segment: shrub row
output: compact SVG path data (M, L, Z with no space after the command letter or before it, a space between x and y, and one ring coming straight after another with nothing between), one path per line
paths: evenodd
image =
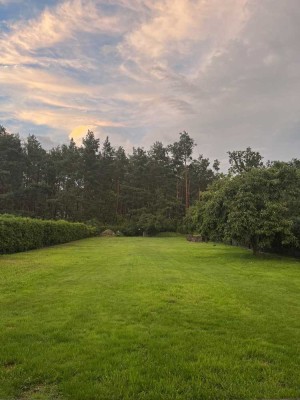
M88 221L92 225L97 229L98 234L100 234L104 231L108 229L112 230L117 233L117 232L121 232L124 236L142 236L144 232L150 236L155 235L161 232L177 232L183 233L181 227L177 225L175 221L171 220L159 215L155 215L147 213L143 214L118 224L109 224L103 225L95 220Z
M82 223L73 223L61 220L59 221L34 219L18 217L7 215L0 215L0 254L19 252L72 241L88 237L95 235L96 229Z

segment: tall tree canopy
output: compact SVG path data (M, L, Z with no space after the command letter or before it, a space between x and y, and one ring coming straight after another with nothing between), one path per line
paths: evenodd
M195 140L184 130L173 144L165 145L158 140L147 150L138 146L128 155L121 146L115 148L107 137L102 141L89 130L79 146L72 140L68 143L46 151L35 135L30 135L22 142L18 135L10 133L0 125L0 213L12 213L33 217L82 221L100 225L121 226L128 234L149 233L166 230L181 230L201 233L205 239L230 242L250 246L254 252L265 248L284 249L295 248L300 245L300 160L294 159L289 162L269 161L264 164L262 155L248 147L244 150L228 152L230 169L227 174L220 172L220 164L218 160L211 161L202 154L195 156Z
M258 168L263 166L263 159L259 152L252 151L252 150L249 146L246 150L234 151L228 151L229 157L229 162L231 166L229 172L236 174L236 173L240 173L248 171L252 168Z
M103 224L117 224L127 221L134 221L143 225L147 224L164 225L176 229L181 223L189 204L199 197L199 191L204 191L207 187L218 175L215 169L209 168L210 161L202 156L194 161L193 154L195 143L186 131L179 134L179 140L168 146L158 141L153 144L148 151L141 147L133 148L132 154L126 154L121 146L114 148L107 136L102 143L92 131L88 131L79 147L74 141L46 151L35 136L29 135L22 145L18 135L10 134L1 126L0 133L0 208L0 212L8 211L30 216L55 219L62 218L74 221L96 221Z

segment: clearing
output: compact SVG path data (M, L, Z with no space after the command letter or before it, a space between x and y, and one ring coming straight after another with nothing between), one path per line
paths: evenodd
M295 398L300 397L300 262L291 259L268 256L255 257L246 250L219 244L191 243L180 237L164 238L92 238L50 248L0 257L0 399L138 400L266 399Z

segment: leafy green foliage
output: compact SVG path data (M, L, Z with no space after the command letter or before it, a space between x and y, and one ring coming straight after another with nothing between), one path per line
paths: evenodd
M18 252L72 241L88 237L95 234L95 229L82 223L72 223L65 221L54 221L34 219L2 215L0 218L0 254Z
M205 193L194 212L194 219L197 218L199 230L213 240L234 242L251 247L254 252L263 249L270 249L276 242L276 246L296 246L300 244L295 233L297 217L299 214L300 178L300 170L284 162L267 168L252 168L232 178L228 177L218 181Z
M235 173L242 173L248 171L253 168L259 168L263 166L262 157L259 152L251 151L253 150L249 147L245 150L243 150L228 152L229 156L229 162L231 166L228 172Z
M72 139L68 145L64 144L48 151L44 150L36 137L31 135L21 144L19 137L9 133L1 126L0 131L0 213L9 212L19 215L37 218L86 222L95 219L99 225L126 225L128 232L139 232L139 228L155 232L160 230L173 229L180 225L188 207L199 197L199 191L203 191L216 177L219 163L215 159L214 170L209 168L209 160L201 156L198 160L193 160L194 141L187 132L180 133L179 138L173 145L165 146L160 142L155 142L148 151L140 147L134 148L131 154L127 155L122 147L113 148L108 137L102 142L89 130L78 147ZM156 222L150 224L149 214L155 217ZM143 228L138 226L140 217ZM144 214L148 214L146 225ZM164 221L166 226L161 226Z
M253 247L253 251L270 248L281 250L297 247L299 242L300 195L299 182L300 160L294 159L290 162L270 161L263 163L263 157L249 147L244 150L228 152L230 167L227 175L221 172L218 159L212 162L201 154L196 158L193 153L196 143L186 131L181 132L177 141L167 146L157 140L148 151L141 147L133 148L132 154L126 154L122 147L113 148L107 136L103 142L89 130L79 147L72 139L69 144L45 151L35 136L30 135L22 145L19 136L7 132L4 127L0 127L0 212L36 218L85 222L91 221L98 230L104 226L116 231L115 227L126 235L154 235L163 231L198 232L206 239L235 243Z

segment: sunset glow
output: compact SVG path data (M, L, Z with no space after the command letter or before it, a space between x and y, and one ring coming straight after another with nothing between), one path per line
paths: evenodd
M64 1L50 0L0 0L0 105L0 122L7 128L24 136L33 132L47 147L66 142L71 135L78 141L91 128L101 139L109 135L113 144L121 141L128 151L134 145L148 146L158 139L168 143L184 128L193 135L204 153L224 159L228 149L252 146L263 152L267 157L286 159L296 156L295 148L300 144L298 129L300 122L298 109L300 79L299 26L299 0L160 0L68 0Z

